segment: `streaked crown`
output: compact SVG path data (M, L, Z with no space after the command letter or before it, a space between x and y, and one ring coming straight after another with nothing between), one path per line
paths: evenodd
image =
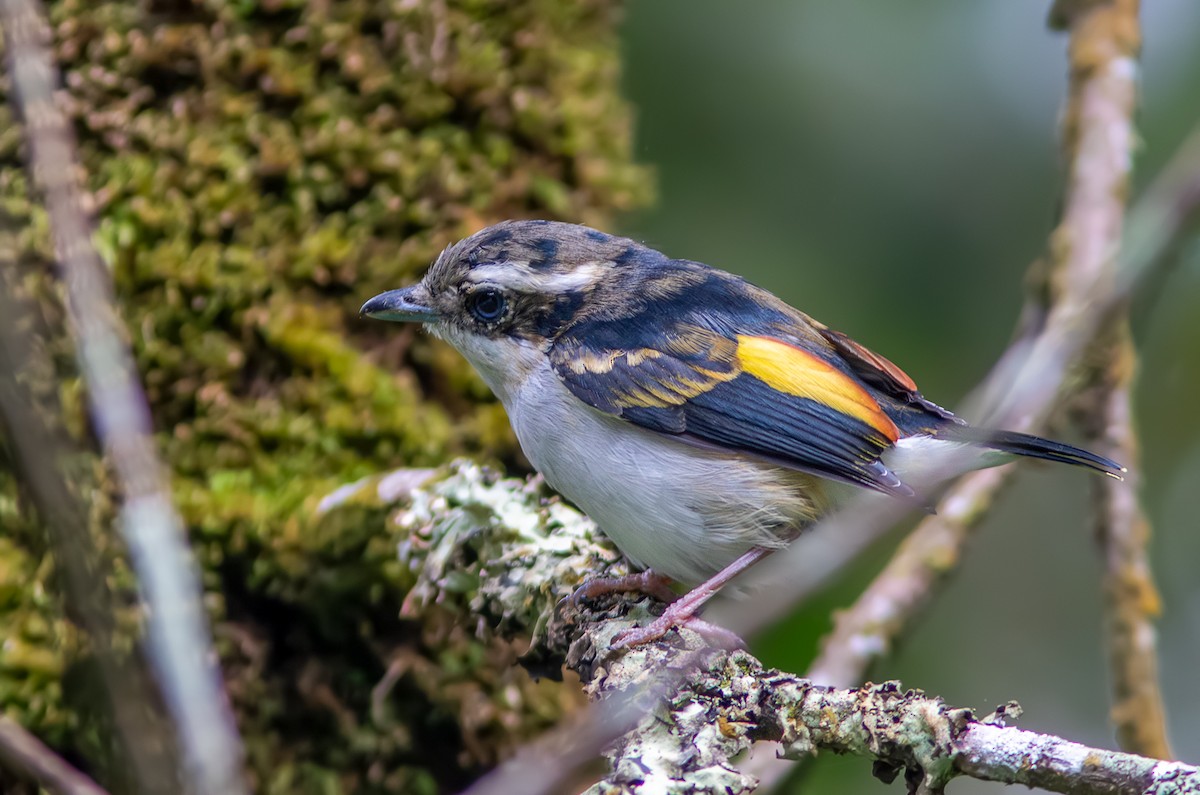
M513 335L536 341L551 340L566 326L585 317L617 316L635 311L640 293L665 273L669 261L664 255L627 238L617 237L583 226L547 221L508 221L489 227L445 249L421 282L426 298L444 323L456 326L462 331L480 333L490 336ZM662 287L650 291L662 294Z

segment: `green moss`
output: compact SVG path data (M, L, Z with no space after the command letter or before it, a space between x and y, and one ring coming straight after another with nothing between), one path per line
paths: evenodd
M395 538L382 530L383 508L366 505L317 520L317 497L346 482L401 465L436 465L458 452L519 461L504 415L473 374L444 347L410 330L358 321L357 307L374 293L412 281L443 246L488 222L519 216L556 217L598 223L647 199L646 173L630 162L629 112L618 96L614 1L464 0L297 2L290 0L60 0L49 4L91 190L98 204L98 244L110 265L182 512L192 532L258 788L262 792L431 792L455 789L496 757L499 737L465 728L453 709L429 709L449 680L501 683L502 674L480 672L502 652L468 644L469 632L446 625L437 630L460 644L434 643L431 627L397 617L414 577L395 557ZM60 683L75 654L53 593L44 545L17 497L12 474L1 470L0 631L14 641L0 658L0 688L6 708L41 735L76 753L97 753ZM11 109L0 104L0 246L21 266L22 291L47 329L61 328L62 315L49 274L46 216L30 198ZM68 346L57 336L49 343L67 428L83 437L88 425ZM372 690L399 658L408 668L381 707L392 716L381 724L371 718Z

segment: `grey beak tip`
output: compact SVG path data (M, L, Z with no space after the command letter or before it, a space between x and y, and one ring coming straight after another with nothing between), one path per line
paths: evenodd
M373 297L365 302L360 309L360 318L368 318L398 322L429 322L437 319L437 314L432 308L414 299L414 288L410 287L382 293Z
M383 296L376 296L364 302L359 311L360 318L368 318L381 309L381 303L380 298Z

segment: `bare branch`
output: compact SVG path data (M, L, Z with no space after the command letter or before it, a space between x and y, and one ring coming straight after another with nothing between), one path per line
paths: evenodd
M1089 300L1098 285L1114 285L1135 136L1132 119L1136 94L1136 58L1139 41L1136 0L1105 0L1091 3L1059 2L1052 13L1057 24L1070 28L1071 77L1064 127L1064 145L1070 165L1062 220L1051 236L1049 262L1034 264L1033 288L1023 317L1037 317L1049 333L1070 328L1076 316L1095 311ZM892 639L900 635L935 588L957 564L976 524L1007 477L1002 469L968 475L941 501L936 515L923 520L854 605L838 616L834 630L823 642L823 651L808 672L815 681L848 686L860 682L871 662L889 650ZM1132 494L1132 484L1116 485L1108 481L1099 488ZM1122 451L1113 450L1114 459L1129 464ZM1026 413L1027 424L1033 414L1045 415L1045 408ZM996 372L1002 378L1007 368L1001 366Z
M1095 387L1080 403L1092 436L1106 454L1119 458L1131 471L1125 484L1099 483L1096 487L1098 537L1104 556L1109 655L1113 681L1113 718L1122 747L1127 750L1169 759L1164 709L1159 684L1154 618L1160 605L1145 550L1151 529L1138 504L1137 477L1138 446L1130 408L1130 392L1137 360L1123 306L1098 352L1103 360L1092 368ZM1058 3L1055 16L1071 28L1071 87L1066 116L1066 147L1072 162L1066 214L1054 237L1065 250L1061 270L1064 280L1114 279L1116 250L1129 178L1136 90L1135 60L1140 42L1137 0L1114 0L1090 5Z
M4 717L0 717L0 763L56 795L108 795L105 791L69 764L20 725Z
M52 372L44 347L35 343L26 329L28 318L9 293L15 279L11 271L0 271L0 427L13 450L21 476L49 536L67 611L88 635L119 737L141 791L147 792L168 791L178 787L177 766L166 717L157 706L157 693L145 674L125 654L115 651L116 608L107 584L113 571L97 550L80 496L67 487L68 477L58 463L67 458L68 445L46 426L21 378L29 371ZM0 270L16 263L0 261Z
M198 793L234 794L246 791L241 772L241 748L219 675L202 608L198 578L186 544L184 529L171 504L167 476L154 447L149 411L114 303L111 280L92 243L92 226L79 180L80 168L70 123L54 100L59 78L48 48L51 34L36 0L1 0L0 10L15 104L24 123L32 177L44 195L80 365L87 386L93 421L123 493L121 525L146 604L150 657L190 767L191 783Z
M1068 164L1063 217L1051 237L1051 288L1062 311L1091 312L1092 307L1071 300L1084 294L1076 285L1114 283L1136 138L1133 119L1137 93L1137 59L1140 46L1139 0L1108 0L1091 4L1059 2L1056 13L1068 21L1070 32L1069 54L1070 80L1063 124L1063 142Z
M974 472L963 478L939 503L936 514L927 518L906 538L890 561L849 609L836 614L834 629L823 639L821 651L808 670L807 677L816 683L847 688L862 681L871 663L890 652L894 639L902 635L920 609L928 602L937 587L958 565L966 543L1013 471L1010 466Z
M1099 483L1095 488L1097 537L1103 559L1106 626L1113 703L1111 715L1121 747L1132 752L1165 759L1172 756L1167 736L1165 712L1159 681L1155 621L1160 611L1160 601L1150 568L1146 547L1152 529L1138 502L1139 447L1131 410L1131 394L1136 358L1127 323L1114 334L1115 341L1103 350L1110 361L1097 368L1095 390L1081 401L1098 448L1107 455L1119 456L1131 466L1126 484Z

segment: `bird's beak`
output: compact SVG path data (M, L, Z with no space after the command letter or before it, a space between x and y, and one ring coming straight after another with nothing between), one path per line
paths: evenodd
M360 316L383 320L399 322L431 322L438 319L438 313L424 301L424 292L419 284L410 287L389 291L378 295L368 300L360 309Z

